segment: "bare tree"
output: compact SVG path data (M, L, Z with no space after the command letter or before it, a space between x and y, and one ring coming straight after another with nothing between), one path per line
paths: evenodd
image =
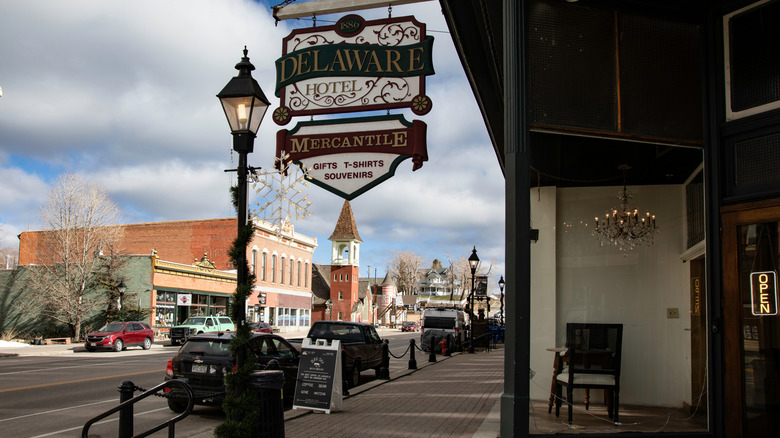
M414 251L393 251L393 257L390 262L390 271L391 275L395 280L397 288L404 295L413 295L416 288L418 280L418 271L422 265L423 261L421 257L417 255Z
M0 269L11 270L16 268L18 261L18 249L11 247L0 247ZM3 224L0 224L0 242L4 241L6 235L3 228Z
M472 276L469 262L467 257L459 257L453 261L450 260L453 278L458 279L462 286L459 300L466 298L471 288L471 278ZM490 275L492 268L495 264L495 259L493 258L488 261L481 260L479 265L476 271L475 276L485 275L484 276Z
M105 271L114 272L105 266L116 262L114 248L122 238L123 228L119 224L119 210L101 186L87 181L74 174L67 173L62 175L49 192L47 202L41 208L41 218L44 230L36 247L37 265L32 279L36 290L30 303L41 315L68 326L74 339L80 339L82 325L87 317L99 311L107 300L93 289L106 287Z

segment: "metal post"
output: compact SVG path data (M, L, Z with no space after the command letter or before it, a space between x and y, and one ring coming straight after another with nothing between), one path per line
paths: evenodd
M410 357L408 365L408 369L411 370L416 370L417 368L417 363L415 357L415 347L416 349L415 341L414 339L410 339Z
M527 67L526 12L530 6L527 0L503 0L503 37L504 131L506 222L505 242L506 260L505 280L512 285L513 294L506 296L506 322L504 364L504 390L501 397L500 433L502 437L522 437L529 435L530 382L529 378L530 358L530 292L531 288L530 253L530 156L529 127L526 100Z
M469 346L468 353L475 353L474 346L474 337L473 330L475 321L474 304L474 297L475 277L472 271L472 276L470 297L470 308L471 318L469 334Z
M129 438L133 436L133 405L131 404L119 411L119 415L118 438ZM120 395L120 403L124 402L132 398L135 390L135 385L130 381L123 381L118 388Z
M431 337L430 350L429 358L428 362L437 362L435 350L436 340L436 338L437 337L433 336Z
M251 142L255 139L246 134L242 133L240 134L234 134L234 150L238 151L239 159L237 171L237 188L238 192L237 221L237 232L239 236L247 224L247 210L248 206L247 193L247 156L249 148L245 144ZM237 285L241 286L246 283L248 275L246 257L246 249L242 247L237 256ZM237 314L236 328L239 332L245 323L246 316L245 313L245 303L236 303L237 307ZM236 355L236 365L240 369L246 360L246 348L239 348ZM243 393L244 388L238 388L239 393Z
M379 373L378 378L382 380L390 380L389 371L389 340L385 339L382 345L382 364Z

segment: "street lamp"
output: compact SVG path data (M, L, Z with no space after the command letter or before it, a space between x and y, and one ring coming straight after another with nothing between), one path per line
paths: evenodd
M239 161L237 172L237 187L238 195L237 216L238 235L240 236L248 221L247 176L248 172L247 161L247 155L253 151L254 141L262 119L270 104L259 85L251 76L251 71L255 69L247 57L248 51L245 45L241 60L235 67L239 74L232 78L217 96L221 103L229 124L233 138L233 149L238 153ZM237 285L244 285L248 278L248 272L245 248L237 253ZM245 303L237 303L237 330L245 325ZM240 349L236 358L238 368L244 363L245 349Z
M117 288L119 292L118 307L120 320L124 320L123 316L122 315L123 300L124 294L127 288L123 280L121 280Z
M501 308L500 312L501 314L500 321L500 325L503 326L504 324L504 312L503 308L504 304L504 293L505 281L501 275L499 282L498 280L498 284L500 289L501 296L500 294L500 304Z
M468 260L471 272L472 279L471 283L470 302L470 316L471 320L470 325L470 343L468 353L474 353L474 341L473 332L475 319L474 310L474 300L475 278L476 271L479 264L479 260L475 246L474 247L472 253L469 257Z

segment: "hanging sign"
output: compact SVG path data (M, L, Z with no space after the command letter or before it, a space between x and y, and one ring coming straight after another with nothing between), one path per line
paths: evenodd
M177 305L180 306L191 306L192 298L192 294L177 294Z
M421 121L407 122L401 114L381 116L301 122L292 130L280 130L277 134L277 156L289 155L288 160L298 165L306 172L311 182L347 200L351 200L393 176L398 165L407 158L412 158L414 171L419 169L427 159L426 137L427 125Z
M776 273L773 271L766 271L762 272L754 272L750 274L751 284L752 314L757 316L774 315L778 315L777 300L777 286Z
M487 297L488 281L488 276L476 276L475 283L475 296L479 299Z
M416 21L414 17L401 17L367 21L356 15L346 15L334 25L293 30L283 41L282 57L276 60L276 94L280 99L280 107L273 112L273 120L280 125L288 124L292 116L325 114L398 108L411 108L415 114L424 115L431 110L432 103L425 93L425 77L434 74L432 58L433 37L425 35L425 25Z
M314 344L310 338L304 338L302 344L293 404L293 409L307 409L323 411L328 414L332 411L341 410L343 402L341 354L340 341L335 340L329 345L326 340L318 340Z

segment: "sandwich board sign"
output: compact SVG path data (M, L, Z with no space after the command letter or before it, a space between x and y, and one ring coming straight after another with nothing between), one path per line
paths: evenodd
M333 411L342 410L343 400L342 360L341 355L340 341L335 340L330 344L325 340L317 340L314 344L310 338L304 338L303 340L293 403L293 409L306 409L322 411L329 414Z
M277 156L287 156L289 160L302 168L311 182L347 200L354 198L393 176L398 165L407 158L412 158L414 171L418 169L428 160L426 144L427 124L418 120L408 123L401 114L393 115L300 122L290 131L284 129L277 132Z
M276 60L276 82L275 93L280 99L280 107L273 111L273 120L280 125L286 125L293 116L330 114L360 111L385 110L396 108L411 108L416 115L428 114L433 104L425 92L425 77L434 74L432 58L433 36L426 36L426 26L412 17L400 17L369 21L353 14L341 18L335 25L296 29L283 39L282 56Z

